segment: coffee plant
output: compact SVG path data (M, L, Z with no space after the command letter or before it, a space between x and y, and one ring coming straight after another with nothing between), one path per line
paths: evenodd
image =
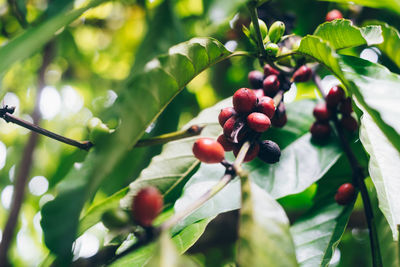
M98 0L76 1L34 1L10 0L0 2L0 71L2 104L0 108L0 194L0 266L286 266L400 266L400 38L399 31L400 5L399 1L335 0L314 1L310 0L200 0L118 1Z

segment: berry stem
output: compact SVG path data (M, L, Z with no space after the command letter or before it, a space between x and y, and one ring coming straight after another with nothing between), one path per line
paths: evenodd
M258 22L258 16L256 7L255 3L250 1L247 5L247 6L249 10L251 20L254 26L255 31L256 35L258 51L258 56L259 62L261 66L264 66L264 63L267 58L267 56L266 52L264 48L262 35L260 29Z
M383 266L378 236L377 231L376 220L374 216L373 210L368 192L364 179L366 177L363 170L351 148L342 127L339 122L336 113L332 117L332 118L336 131L339 137L340 142L343 149L352 169L352 173L353 181L357 186L360 191L363 203L364 209L365 214L369 230L370 242L372 254L372 262L374 267L379 267ZM319 75L314 74L313 79L318 89L323 97L325 98L326 96L323 92Z
M140 140L136 143L134 147L141 147L150 146L168 143L168 142L177 140L189 137L200 135L204 127L202 127L197 125L193 125L187 129L179 131L169 133L158 136Z
M7 123L11 122L28 129L32 131L43 135L63 143L71 145L84 150L88 150L94 145L89 141L77 141L57 134L47 130L37 125L16 117L8 112L3 110L6 108L2 108L0 112L1 116Z

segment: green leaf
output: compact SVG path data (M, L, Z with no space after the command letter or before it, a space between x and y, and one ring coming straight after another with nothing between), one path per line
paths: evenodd
M368 21L367 24L375 25L379 25L381 27L383 36L384 42L376 46L379 48L380 52L381 51L389 58L399 67L400 67L400 36L398 30L384 22L374 20L372 21Z
M355 4L373 8L379 8L387 9L389 10L400 14L400 2L397 0L319 0L322 1L335 2L340 3L344 3Z
M169 232L162 232L156 245L155 249L156 253L145 266L152 267L185 267L198 266L194 262L190 260L190 258L184 256L180 256L174 244L169 236Z
M255 184L251 184L247 177L241 177L242 199L242 207L240 211L239 234L239 243L237 256L237 260L240 266L280 266L285 267L298 266L295 253L294 246L289 230L289 221L282 207L269 195Z
M296 253L300 266L307 267L324 266L328 266L334 252L343 234L349 218L353 209L353 203L346 206L340 206L334 201L334 196L338 187L343 183L351 181L351 170L346 158L341 158L335 166L325 175L323 179L318 182L318 188L317 193L314 198L314 206L304 215L297 220L290 228L296 248Z
M319 36L324 40L329 42L330 46L335 49L341 49L365 45L371 46L372 45L379 44L383 42L382 31L380 26L368 26L360 28L353 25L350 20L341 19L339 20L335 20L330 22L326 22L318 26L314 33L315 36Z
M165 202L169 203L176 200L181 195L176 193L180 191L184 185L197 169L200 163L194 156L192 150L193 143L200 137L195 136L168 143L164 145L161 154L154 157L148 167L142 171L138 179L130 184L130 190L126 197L121 201L123 208L128 208L132 202L132 198L137 190L146 186L156 186L164 196ZM222 131L217 119L220 109L231 104L231 97L208 109L203 110L198 116L183 127L184 129L194 125L199 125L204 126L201 136L211 137L216 138Z
M129 151L144 133L147 128L160 114L175 96L183 89L186 84L203 70L220 61L227 58L231 55L219 42L211 38L196 38L171 48L168 54L153 60L146 65L144 72L138 75L128 83L126 89L119 96L110 113L116 114L120 121L119 126L114 133L107 137L104 143L89 152L85 160L79 168L71 171L58 187L59 193L55 199L43 206L41 224L44 231L45 243L52 252L66 260L70 259L72 243L75 239L78 226L78 219L85 202L93 196L103 180Z
M172 240L178 251L178 253L182 254L193 245L204 232L207 225L212 219L201 220L185 228L181 231L173 236ZM154 253L156 244L152 243L138 249L116 261L109 266L116 267L126 267L124 266L141 267L147 263Z
M106 1L107 0L92 0L84 7L64 13L61 13L51 18L36 26L27 30L23 33L2 47L0 49L0 58L2 59L0 62L0 76L4 75L5 71L9 68L16 62L24 59L36 52L52 38L53 38L55 33L63 27L69 24L81 16L85 11Z
M83 234L85 231L99 222L104 212L111 209L117 209L120 205L120 200L125 196L128 191L128 188L124 188L111 196L96 204L89 208L85 215L81 219L79 223L79 227L77 237Z
M288 124L282 129L271 128L268 132L264 139L272 139L282 148L281 161L275 164L267 164L260 160L256 159L249 163L245 164L254 182L275 198L280 198L291 194L295 194L303 191L316 181L321 178L338 159L342 153L339 145L336 139L332 137L332 139L324 145L318 145L310 142L311 137L308 129L314 120L312 113L315 102L308 100L304 100L287 104ZM236 179L229 184L220 192L207 202L200 208L182 221L174 230L177 230L198 220L224 212L240 208L238 179ZM224 167L214 164L201 164L200 168L185 186L183 194L179 200L175 202L175 210L179 211L189 203L193 202L197 198L205 191L218 181L224 172Z
M400 155L399 151L395 149L386 137L365 110L361 118L360 137L363 146L370 156L369 165L369 174L375 186L379 203L379 207L389 224L392 231L394 241L398 239L398 231L397 227L400 223L400 198L399 194L400 186Z

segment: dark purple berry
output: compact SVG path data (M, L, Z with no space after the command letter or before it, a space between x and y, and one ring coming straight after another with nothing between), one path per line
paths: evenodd
M340 122L343 128L350 132L355 132L358 128L358 124L356 119L349 115L346 116L346 115L341 118Z
M344 115L350 115L352 112L353 111L352 106L352 101L350 97L349 97L345 99L340 103L339 109L340 113Z
M275 142L269 140L265 140L261 142L260 143L260 150L258 156L260 159L267 163L271 164L275 163L279 161L281 155L281 151L279 147Z
M326 102L328 107L332 109L336 109L336 108L341 101L344 100L345 94L344 90L339 86L335 86L331 88L326 97Z
M250 72L249 71L248 78L249 82L252 88L260 88L262 87L263 79L264 81L264 76L262 72L255 70Z
M325 139L329 137L331 133L331 127L329 123L325 122L314 122L311 127L310 130L312 137L313 138L317 140L321 140Z

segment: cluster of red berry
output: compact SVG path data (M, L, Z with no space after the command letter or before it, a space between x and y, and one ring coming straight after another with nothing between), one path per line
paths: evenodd
M316 120L312 125L310 129L313 138L317 140L323 140L329 137L332 131L330 126L329 121L330 120L339 113L341 114L340 123L342 127L350 132L354 132L358 129L358 124L355 118L351 116L352 111L352 103L351 98L345 98L345 93L343 89L339 86L335 86L330 89L327 95L324 102L318 103L313 110L313 114Z

